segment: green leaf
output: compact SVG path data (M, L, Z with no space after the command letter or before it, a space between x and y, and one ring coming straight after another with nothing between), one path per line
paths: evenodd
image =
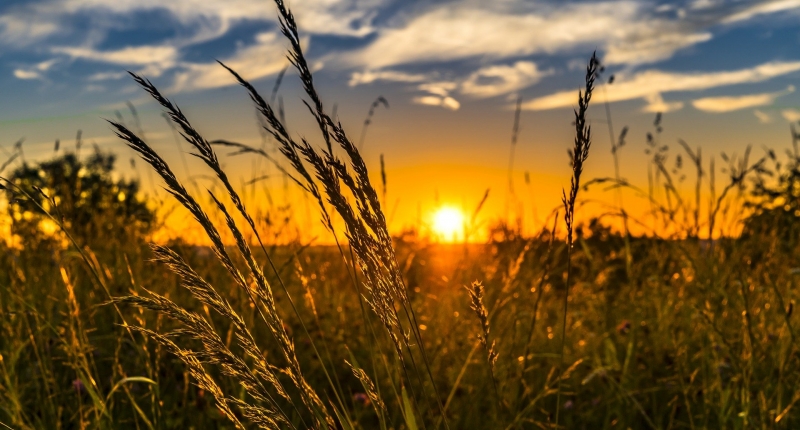
M330 403L332 408L340 424L344 430L355 430L349 420L346 419L336 406L336 405L331 402Z
M106 404L110 400L111 396L123 385L127 383L136 382L141 382L153 385L158 385L155 381L146 377L138 376L134 376L132 377L128 377L124 378L116 383L112 388L106 397Z
M135 376L133 377L127 377L120 380L114 385L106 397L105 401L102 405L102 414L109 418L111 418L106 409L106 406L114 393L126 383L136 382L140 382L153 385L157 385L157 383L151 379L140 376ZM144 421L148 428L153 429L153 425L135 401L131 398L132 403L136 411ZM91 389L89 392L94 399Z
M606 338L604 341L605 352L604 363L607 366L615 370L620 370L621 366L619 362L618 355L616 347L614 343L611 339Z
M401 387L402 391L403 405L404 410L403 412L406 424L409 430L418 430L417 426L413 407L409 399L407 391L404 385Z
M628 343L627 348L625 359L622 368L622 373L620 379L620 383L625 383L627 378L630 365L633 359L634 353L634 335L631 335L630 339Z

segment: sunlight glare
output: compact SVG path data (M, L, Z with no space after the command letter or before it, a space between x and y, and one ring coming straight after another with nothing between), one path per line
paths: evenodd
M464 221L464 216L461 210L451 207L442 207L436 211L433 217L433 230L440 240L451 242L459 241L463 237Z

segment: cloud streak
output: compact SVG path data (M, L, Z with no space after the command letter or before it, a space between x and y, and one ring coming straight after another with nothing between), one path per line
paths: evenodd
M159 0L41 0L6 8L0 7L0 50L28 52L30 46L38 46L38 52L62 58L129 67L140 67L139 72L156 77L167 71L176 71L176 88L193 89L216 87L210 80L219 73L212 71L216 64L199 64L182 61L188 48L225 36L237 25L244 22L263 22L266 30L277 22L277 15L273 5L262 0L230 0L223 2L211 2L204 0L178 0L166 2ZM304 34L353 37L363 37L375 32L372 22L378 11L388 0L296 0L291 3ZM174 35L141 45L107 48L120 40L109 40L114 30L126 30L137 12L165 12L174 27ZM238 64L255 78L264 76L265 70L274 73L274 56L285 58L284 43L274 37L250 47L239 47L236 54L230 58L232 64ZM18 79L44 79L44 72L30 67L16 67L13 74ZM111 79L117 75L106 73L92 76L88 81ZM77 27L74 17L83 17L91 24ZM275 48L265 46L267 42L275 44Z
M255 80L277 73L287 65L284 48L277 40L278 36L274 33L262 33L256 37L257 43L240 49L233 55L220 60L249 80ZM174 86L171 91L175 92L184 91L192 91L215 88L236 84L230 73L215 62L211 63L182 63L178 66L182 69L176 74ZM302 42L307 46L309 40L305 38Z
M772 117L767 113L757 109L753 111L754 116L759 120L759 123L764 124L768 124L772 122Z
M44 19L63 21L64 17L82 13L91 14L98 14L109 19L122 20L133 12L148 11L166 11L180 23L189 28L201 23L210 24L222 34L237 23L245 20L254 21L277 22L277 15L272 5L262 0L228 0L224 2L197 0L164 1L160 0L61 0L56 2L40 2L34 4L25 11L33 11ZM374 31L371 22L377 10L384 4L384 0L297 0L292 2L292 7L297 13L298 24L308 33L364 36Z
M430 75L419 73L408 73L400 71L390 70L368 70L361 72L355 72L352 74L348 85L352 87L360 85L370 84L378 81L399 82L412 83L425 81L430 79Z
M786 109L781 111L781 115L785 119L790 122L796 122L800 121L800 110L794 109Z
M362 50L343 56L341 61L353 66L380 68L434 61L450 61L477 57L506 58L586 49L599 44L607 49L606 62L614 64L644 64L668 58L678 50L710 39L712 34L679 20L649 14L649 3L630 1L572 3L557 7L552 4L517 2L491 2L491 7L478 5L472 2L452 3L430 9L408 19L395 27L379 29L377 39Z
M614 102L638 99L652 99L665 93L701 91L712 88L741 84L762 82L772 78L800 71L800 61L793 62L769 62L754 67L730 71L691 73L668 72L656 70L649 70L636 73L630 76L619 75L617 81L607 90L607 97L609 102ZM523 108L529 110L546 110L573 106L576 101L577 93L571 89L536 98L524 104Z
M454 111L460 109L460 103L456 100L449 96L430 95L426 96L413 97L412 101L417 104L432 106L437 106L442 107L446 109Z
M674 58L675 54L712 40L715 30L765 16L800 10L800 0L734 2L719 0L686 0L669 3L637 0L591 0L579 2L508 0L489 2L470 0L413 3L399 7L398 0L293 0L291 4L302 32L310 38L327 37L335 42L318 44L328 49L320 55L327 66L348 72L350 87L378 82L406 83L425 94L412 99L417 103L434 104L433 96L439 97L439 105L451 108L460 105L456 98L481 99L519 92L536 84L559 69L542 69L540 57L584 54L596 48L603 53L604 63L627 71L641 89L620 80L608 94L621 100L644 99L648 103L644 110L668 111L682 108L683 102L665 100L663 94L680 91L695 91L735 83L693 84L691 75L654 71L634 72L643 66ZM0 9L0 50L29 54L36 45L35 58L13 64L12 73L17 79L46 79L51 74L68 68L76 60L119 67L90 70L85 85L119 78L121 68L132 68L149 76L171 75L174 89L187 91L213 88L226 81L211 59L188 60L200 44L225 37L237 38L236 52L224 60L258 80L282 69L285 43L271 35L277 18L273 5L263 0L229 0L220 3L203 0L33 0ZM172 31L138 45L120 46L114 31L129 29L143 12L164 14ZM574 103L558 94L526 103L527 109L547 109ZM247 30L255 43L233 30L247 27L242 24L262 23L264 28ZM55 58L66 63L55 69L37 69L39 63ZM420 85L445 83L454 88L434 93ZM700 109L714 100L698 99Z
M460 90L463 94L483 98L505 94L525 88L538 82L544 77L554 73L550 70L546 71L540 71L535 63L528 61L519 61L511 65L495 65L482 68L474 72L462 82Z
M59 29L59 24L53 21L41 19L32 13L20 13L4 15L0 16L0 44L8 46L15 46L19 48L26 48L35 43L41 40L57 33Z
M17 78L23 80L30 80L34 79L45 80L43 73L51 69L51 68L60 61L57 59L53 59L47 61L41 62L29 68L18 68L14 70L13 75Z
M738 96L710 97L693 100L691 105L695 108L706 112L719 113L729 112L744 109L772 105L777 98L791 93L795 90L794 86L789 86L786 90L777 92L753 94Z
M116 50L102 51L89 48L73 47L57 47L52 49L53 53L66 55L74 59L82 59L99 62L122 65L136 65L163 64L167 66L173 65L176 61L178 57L178 51L175 47L169 46L136 46L134 47L128 47Z
M793 10L800 8L800 0L776 0L778 1L755 2L757 3L746 7L741 10L731 14L722 20L722 23L727 24L732 24L752 19L758 16Z

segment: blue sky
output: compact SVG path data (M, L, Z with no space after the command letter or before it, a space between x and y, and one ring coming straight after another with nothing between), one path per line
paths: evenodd
M571 112L587 59L595 49L607 68L606 75L615 74L615 83L598 92L595 101L609 100L617 130L628 124L635 139L641 142L656 112L665 112L665 139L681 137L714 150L742 151L747 144L788 145L788 123L800 120L800 97L797 92L800 64L800 0L743 1L727 0L645 1L496 1L297 0L288 2L295 13L324 97L337 105L343 121L356 137L370 102L380 94L388 99L392 108L378 111L369 136L368 158L384 152L402 182L403 171L444 163L460 169L481 168L489 185L503 181L515 99L522 96L524 107L518 168L535 172L548 184L561 174L567 180L565 150L571 143ZM277 73L286 66L285 44L277 30L275 5L269 0L5 0L0 6L0 145L7 149L20 137L26 137L27 158L51 156L54 139L71 140L79 128L87 139L129 157L101 119L127 113L126 100L138 107L146 130L170 152L175 146L158 110L124 73L127 69L148 77L194 118L209 135L254 142L260 138L249 101L215 60L222 60L269 94ZM296 76L290 72L280 93L286 100L289 121L300 133L309 122L303 117ZM609 146L603 111L595 110L597 145ZM641 178L642 143L630 155L630 177ZM597 174L602 175L610 157L598 155ZM466 199L463 191L453 191L453 200ZM448 189L445 180L436 196Z

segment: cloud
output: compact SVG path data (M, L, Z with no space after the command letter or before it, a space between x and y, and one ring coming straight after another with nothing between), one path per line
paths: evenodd
M516 91L522 89L539 82L542 77L552 74L552 71L540 71L535 63L528 61L519 61L512 65L495 65L482 68L472 73L461 85L460 89L461 93L482 98L491 97Z
M631 76L617 75L616 82L607 90L607 100L611 102L638 99L647 99L665 93L691 91L700 91L712 88L740 84L762 82L778 76L789 74L800 70L800 61L794 62L769 62L750 68L731 71L691 73L668 72L656 70L648 70L636 73ZM523 104L523 109L534 110L545 110L573 106L576 102L577 92L573 90L567 90L534 99Z
M211 2L204 0L180 0L166 2L158 0L38 0L0 9L0 51L30 51L29 46L37 45L36 54L48 54L94 62L128 67L154 78L168 71L174 71L178 79L176 87L197 89L218 86L213 82L221 77L216 64L199 64L182 61L187 48L222 37L241 22L257 22L277 24L278 16L274 4L260 0L228 0L224 2ZM363 37L375 32L372 22L380 9L388 0L293 0L291 5L301 31L305 34ZM238 48L236 55L227 58L241 70L247 70L254 79L273 72L276 57L285 62L285 42L270 35L269 40L259 41L256 47ZM129 31L139 25L140 16L135 13L157 11L167 16L174 35L154 40L145 45L117 47L111 33L116 30ZM21 79L42 79L44 74L30 68L18 67L13 74ZM100 72L90 76L87 81L92 82L119 78L117 73ZM275 47L266 47L271 42Z
M458 88L458 83L449 81L439 81L437 82L432 82L419 85L417 89L427 92L431 94L436 95L443 97L448 96L450 92Z
M116 50L101 51L90 48L80 47L57 47L52 49L52 53L63 54L75 59L79 59L123 65L140 65L159 64L167 66L174 64L178 57L178 51L174 46L140 46L128 47Z
M115 50L98 50L87 47L57 47L52 49L52 53L65 55L73 59L79 59L101 63L113 64L121 66L138 66L137 73L151 77L161 76L164 72L173 68L177 65L180 56L179 51L176 47L163 45L139 46L127 47Z
M569 51L587 51L598 46L607 50L606 62L610 64L641 64L669 58L675 51L712 38L707 31L695 29L692 24L664 16L653 16L648 3L633 1L566 3L553 4L520 2L491 2L482 7L473 2L453 3L431 8L392 27L377 30L378 37L364 49L339 57L346 64L359 67L382 68L405 64L459 60L476 57L505 58Z
M233 55L221 61L241 75L245 79L251 81L277 73L287 65L283 46L277 40L278 36L274 33L262 33L256 37L257 43L240 49ZM235 80L230 73L218 64L214 63L179 63L181 71L177 72L174 85L171 91L189 91L216 88L236 84ZM306 38L300 42L307 47L308 39Z
M630 65L652 63L670 58L676 52L687 47L711 40L712 35L706 32L694 33L683 33L679 31L670 31L664 28L643 26L637 29L624 39L611 41L607 46L604 60L605 64L626 64Z
M169 12L177 20L188 28L201 23L208 25L204 30L216 29L212 32L223 34L236 23L243 21L258 21L277 22L277 12L273 4L259 0L229 0L222 2L199 0L164 1L160 0L62 0L40 4L33 8L40 13L59 16L67 16L79 13L104 13L107 18L123 19L132 12L160 10ZM308 33L342 35L363 37L373 32L372 21L378 10L385 2L381 0L296 0L291 2L291 6L301 29Z
M708 9L719 6L723 2L720 0L692 0L689 5L689 9L696 10Z
M708 97L695 100L691 103L695 108L703 111L717 113L727 112L755 107L771 105L777 98L794 92L795 87L789 86L786 90L777 92L754 94L739 96L715 97Z
M800 8L800 0L779 0L775 1L767 1L746 7L741 10L731 14L723 19L721 23L730 24L748 20L760 15L771 14Z
M528 61L518 61L510 65L502 64L484 66L463 77L444 80L438 78L438 73L407 73L394 70L387 70L356 72L351 75L349 85L353 86L371 83L377 81L387 81L411 83L425 82L416 86L416 89L435 95L444 97L455 91L468 96L479 98L486 98L510 93L525 88L538 82L544 77L553 74L552 70L540 71L535 63Z
M234 25L246 21L277 22L277 13L272 3L261 0L229 0L225 2L211 2L204 0L186 0L165 2L160 0L61 0L57 1L32 1L0 11L0 45L7 51L28 49L31 45L41 45L42 51L78 59L124 66L140 66L140 71L151 76L157 76L168 70L182 66L179 61L184 48L218 38L228 33ZM371 23L384 0L294 0L292 4L299 25L304 33L362 37L374 31ZM175 21L175 36L147 45L110 49L98 49L98 44L106 40L111 30L130 26L133 12L164 11ZM203 86L213 85L202 77L208 77L215 65L185 64L181 77L186 81L194 81ZM28 68L17 68L13 74L20 79L43 79L42 72ZM88 16L90 31L75 24L75 16ZM116 75L95 74L89 81L116 78ZM254 60L247 62L248 71L258 69ZM280 45L280 56L284 57L283 44L273 38L271 42ZM264 72L256 72L253 76L261 76ZM261 51L251 51L255 56Z
M800 110L794 109L786 109L781 111L781 116L782 114L783 118L790 122L795 122L800 121Z
M756 109L756 110L752 111L761 124L767 124L772 122L772 118L769 114L762 111Z
M432 106L439 106L454 111L460 109L460 103L452 97L446 96L429 95L427 96L421 96L413 98L412 101L417 104L427 105Z
M449 94L459 87L459 83L452 81L448 81L440 80L421 84L416 87L416 89L427 93L427 95L413 97L412 100L413 103L431 106L439 106L454 111L460 109L460 103Z
M127 76L127 73L123 72L108 71L106 72L99 72L91 75L87 77L87 81L94 82L110 80L114 80L121 79Z
M48 20L42 19L34 14L28 13L19 13L0 16L0 44L21 48L25 48L45 38L57 33L59 29L58 23Z
M369 70L361 72L356 72L352 73L351 78L348 84L351 87L359 85L368 84L378 81L403 82L411 83L416 82L421 82L429 79L429 75L425 74L415 74L392 70Z
M34 66L27 68L19 68L15 69L13 73L16 78L23 80L30 80L34 79L45 80L44 73L51 69L55 64L60 61L57 59L53 59L44 61L34 65Z
M473 0L401 3L396 0L293 0L291 4L302 33L314 37L321 35L347 38L348 43L326 43L325 64L351 71L350 87L382 81L416 84L443 80L442 75L429 69L404 70L402 66L414 64L442 65L449 62L461 71L443 77L460 85L452 93L479 98L509 94L535 84L551 71L540 70L531 56L558 54L572 58L599 49L606 65L628 66L627 70L673 57L675 53L711 40L715 29L761 16L800 8L800 0L775 0L755 2L712 0L685 0L678 2L627 0L595 0L578 2L510 0L487 2ZM153 77L171 71L177 76L176 87L197 89L214 87L213 81L221 79L216 64L186 63L186 49L224 36L237 37L239 33L230 31L243 23L258 23L272 29L278 20L274 4L260 0L228 0L219 3L202 0L31 0L0 9L0 51L32 53L31 46L37 46L34 55L51 54L111 65L133 67ZM147 45L114 47L115 30L130 31L147 11L167 15L172 35L149 41ZM277 61L271 57L245 58L245 52L253 55L281 53L284 41L271 39L277 49L267 48L263 42L239 48L231 58L258 78L273 72ZM21 79L42 79L46 73L27 67L16 67L13 74ZM117 75L95 70L88 82L116 79ZM632 98L651 98L650 108L659 104L654 95L661 91L650 91Z
M158 77L168 70L175 70L173 86L170 91L177 92L216 88L236 84L229 72L215 62L201 63L182 61L179 50L175 47L163 45L129 47L103 51L85 47L59 47L51 49L53 53L66 55L73 59L80 59L103 63L138 67L137 73L150 77ZM253 44L238 48L234 54L221 60L249 80L255 80L278 72L287 65L284 47L276 32L258 33ZM91 75L86 79L91 82L118 79L125 76L124 72L105 71ZM309 38L303 38L303 45L307 48ZM321 63L313 67L321 68Z
M43 77L39 72L32 70L16 69L12 72L14 76L19 79L24 80L42 79Z
M449 2L424 8L391 21L391 25L376 29L376 38L363 48L337 56L337 61L346 66L381 69L410 64L437 63L474 59L506 60L534 55L561 53L584 53L596 48L603 52L604 64L633 66L658 62L670 58L677 52L711 40L714 29L762 15L800 8L800 0L782 0L757 3L733 3L720 0L693 0L684 5L663 7L644 1L534 2L508 0L500 2Z
M644 98L647 102L647 104L642 110L645 112L656 113L660 112L665 113L676 111L682 109L685 103L678 101L666 102L660 94L653 94Z

